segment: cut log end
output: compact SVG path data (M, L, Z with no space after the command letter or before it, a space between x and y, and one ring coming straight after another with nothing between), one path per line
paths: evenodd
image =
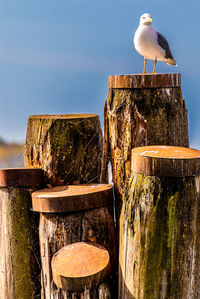
M43 170L38 168L30 168L32 169L26 168L6 168L0 170L0 187L22 187L26 186L35 187L41 187L43 183Z
M30 193L34 190L42 187L43 170L39 169L11 168L0 170L0 250L1 254L0 263L0 298L7 298L11 299L18 298L38 298L40 295L40 281L39 277L40 273L40 261L38 233L38 225L39 219L37 214L32 212L31 207L31 197Z
M133 153L137 155L144 156L159 158L180 159L185 159L200 158L200 151L196 149L187 148L185 147L165 146L146 146L144 147L140 147L133 149Z
M181 87L181 74L177 73L170 73L168 74L139 74L121 75L117 75L109 76L109 78L108 82L109 88L159 88L157 87L164 88L177 87Z
M98 114L60 114L50 115L46 114L48 115L33 115L29 116L28 120L29 119L54 119L52 120L59 119L70 119L68 120L77 119L85 119L98 117Z
M88 185L74 185L62 186L40 190L32 193L32 200L33 210L38 212L49 213L64 212L90 209L95 208L112 205L112 185L106 184L90 184Z
M132 150L132 164L131 168L133 172L145 174L154 176L171 176L178 177L195 176L200 174L200 151L195 149L191 149L182 147L166 146L147 146L145 147L139 147Z
M70 291L78 291L82 290L86 287L91 288L95 288L108 277L110 268L110 260L108 251L103 247L94 243L77 242L66 246L62 248L53 256L52 261L52 266L53 278L55 283L58 287L62 289L66 289Z

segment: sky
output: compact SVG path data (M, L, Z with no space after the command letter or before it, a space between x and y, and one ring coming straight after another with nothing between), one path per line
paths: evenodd
M140 15L147 12L152 15L154 28L160 32L167 38L174 57L179 66L175 68L158 61L157 71L162 73L177 72L182 73L182 90L189 113L190 147L200 148L200 106L199 102L200 92L200 14L200 0L194 0L147 0L53 0L0 0L0 136L8 141L24 141L28 116L33 114L98 113L102 122L103 118L103 105L108 93L108 76L114 74L123 74L140 73L143 69L143 57L136 52L133 46L133 36L138 26ZM149 61L147 70L152 72L153 64Z

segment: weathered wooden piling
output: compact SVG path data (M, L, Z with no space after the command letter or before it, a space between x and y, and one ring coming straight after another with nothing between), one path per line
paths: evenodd
M115 227L113 217L113 211L112 207L113 203L112 185L107 185L96 184L92 185L83 185L63 186L46 189L34 192L32 195L33 209L40 213L40 222L39 231L42 271L42 299L55 298L53 299L76 298L76 293L65 290L58 289L53 282L51 264L51 260L54 254L63 247L69 244L77 242L94 242L106 248L110 255L112 271L113 276L116 271L116 254ZM90 299L98 298L98 289L88 289L83 292L79 293L77 298L81 298ZM106 299L108 294L112 289L108 289L103 296L99 298ZM103 288L101 288L101 293L103 292Z
M63 115L36 115L28 117L28 123L25 147L25 167L38 167L44 169L45 173L46 184L53 186L68 184L89 183L98 183L100 180L102 161L102 153L103 149L102 132L98 115L94 114L65 114Z
M187 111L181 90L181 74L140 74L138 75L117 75L109 77L109 93L104 108L104 160L103 167L102 182L106 181L108 164L111 160L113 179L117 204L121 204L121 199L125 189L129 181L131 164L131 150L136 147L147 145L160 145L189 146Z
M31 192L42 187L43 175L43 171L40 169L28 169L18 168L16 169L1 169L0 172L0 250L1 254L0 261L0 298L5 299L24 299L37 298L40 294L40 265L38 260L39 256L39 246L38 227L39 219L38 215L31 210Z
M167 298L171 299L186 298L200 298L200 206L200 151L181 147L153 146L135 148L132 152L132 172L129 185L124 197L120 221L120 246L119 267L120 271L119 280L119 298L128 299L134 299Z

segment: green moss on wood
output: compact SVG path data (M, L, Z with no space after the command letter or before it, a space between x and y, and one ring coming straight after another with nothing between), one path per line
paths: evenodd
M38 226L38 221L35 222L35 220L31 211L31 197L29 192L24 188L11 188L3 192L8 192L8 205L7 214L9 226L10 236L10 242L11 252L6 254L10 254L12 269L10 269L13 277L13 298L22 299L28 299L33 298L38 296L40 292L40 282L39 275L40 271L38 263L39 259L39 251Z
M141 174L134 174L131 178L130 183L124 198L123 218L122 216L123 225L128 224L128 231L123 232L129 236L127 245L124 248L131 246L134 253L134 265L128 264L125 267L128 274L134 267L133 277L133 281L127 280L124 285L135 291L131 294L136 298L144 299L165 298L186 298L187 294L186 290L190 288L190 278L187 271L192 271L192 266L193 254L197 252L194 246L197 246L196 235L199 230L196 218L200 216L199 204L196 192L195 180L193 177L181 178L172 178L152 177ZM195 267L200 267L200 261L195 261ZM123 252L125 260L126 252ZM179 297L178 293L183 294Z
M100 177L102 161L102 155L103 145L101 128L98 116L90 118L56 119L47 118L39 120L37 118L29 119L25 149L25 166L32 167L40 167L44 169L47 176L47 184L56 185L66 183L81 182L79 183L100 182Z

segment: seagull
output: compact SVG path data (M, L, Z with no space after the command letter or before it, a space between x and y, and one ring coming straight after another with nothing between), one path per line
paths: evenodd
M176 66L177 65L175 60L174 59L170 49L167 41L163 35L155 30L152 26L152 17L147 12L140 17L140 23L135 33L134 38L134 43L136 51L143 56L144 56L144 75L146 72L147 59L151 59L154 60L154 68L152 73L156 74L156 67L157 61L163 61L167 63L168 64Z

